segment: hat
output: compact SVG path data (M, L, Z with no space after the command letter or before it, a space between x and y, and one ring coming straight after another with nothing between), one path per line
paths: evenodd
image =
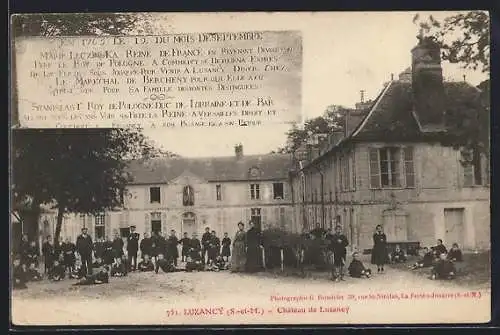
M135 230L136 226L135 225L131 225L130 228L134 228Z
M87 227L83 227L81 230L81 231L88 230L88 228Z

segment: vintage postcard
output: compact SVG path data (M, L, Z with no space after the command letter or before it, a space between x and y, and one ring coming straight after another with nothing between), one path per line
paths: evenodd
M489 16L485 11L454 12L146 13L18 14L11 17L11 272L11 318L13 325L212 325L485 323L491 319L490 261Z

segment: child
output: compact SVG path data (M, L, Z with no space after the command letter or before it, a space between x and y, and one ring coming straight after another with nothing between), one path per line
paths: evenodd
M403 263L407 261L405 252L401 249L399 245L396 245L395 249L391 254L391 262L394 263Z
M81 262L78 258L75 262L75 265L72 270L70 274L70 278L75 279L80 279L84 277L85 276Z
M438 239L437 241L437 245L433 247L432 246L432 250L436 259L440 259L440 255L443 253L447 253L447 250L443 243L442 239Z
M41 275L36 268L35 263L31 263L27 271L27 281L38 281L42 280L42 276Z
M448 253L448 260L452 261L453 262L462 262L463 260L463 256L461 251L457 243L453 243L452 247Z
M93 268L99 268L105 265L109 265L103 262L102 258L98 257L92 265Z
M47 274L52 265L54 258L54 247L51 240L51 236L50 235L46 237L46 241L43 243L42 248L42 252L44 260L44 273Z
M413 270L418 268L422 268L431 267L433 264L434 259L434 255L432 251L430 251L428 247L424 247L423 252L424 254L422 259L409 267L409 268Z
M446 253L442 253L441 252L439 261L435 264L432 270L431 275L431 279L435 280L436 279L441 279L450 280L455 278L456 270L454 265L451 261L447 259L447 255Z
M203 265L201 260L200 257L195 257L197 256L193 254L199 254L196 252L192 252L187 258L186 268L186 272L199 271L203 271L204 269L204 265Z
M102 266L95 274L87 276L76 283L73 285L89 285L100 284L109 283L109 267L107 266Z
M163 254L161 253L157 256L158 258L156 262L155 270L155 274L156 272L158 274L160 267L162 270L162 271L166 273L171 272L175 272L175 268L173 264L165 259Z
M31 241L29 247L27 251L27 261L26 265L29 266L34 263L37 268L39 265L39 256L40 254L35 241Z
M131 269L131 265L128 259L127 255L123 254L121 258L121 263L123 263L126 268L126 271L127 273L131 271L128 270Z
M363 263L359 260L359 253L354 251L353 255L353 259L350 264L348 268L349 275L354 278L360 278L364 277L366 278L370 278L371 274L371 270L364 267Z
M127 275L127 268L125 264L123 263L122 258L117 258L111 269L111 276L114 277L122 277Z
M26 289L27 275L25 266L21 264L21 258L17 256L14 260L13 265L13 289Z
M65 242L61 245L61 250L64 256L64 263L63 263L66 269L68 269L68 273L71 273L75 263L75 259L76 245L71 242L69 238L66 238Z
M103 246L102 257L104 264L111 266L113 262L114 255L113 254L113 246L112 242L109 237L108 237L106 241L103 242ZM97 258L101 258L100 257L96 255Z
M231 244L231 240L228 236L228 233L226 232L224 233L224 237L222 240L222 246L221 255L226 263L227 262L228 262L231 254L230 249Z
M188 233L184 231L183 238L179 240L179 242L182 246L181 253L181 261L184 262L186 261L189 253L190 243L191 245L191 240L188 236Z
M65 269L61 262L57 259L58 260L55 260L51 269L49 273L49 279L53 280L54 281L59 281L65 278Z
M343 273L346 260L346 248L349 244L346 236L342 232L342 226L336 226L335 230L335 234L330 235L330 241L331 245L330 246L333 251L333 256L334 260L333 265L334 266L333 271L333 279L336 281L340 280L344 280L344 273Z
M143 260L138 264L138 267L139 271L143 272L147 272L155 270L154 269L154 265L150 258L148 254L144 254L143 256Z
M216 272L227 269L226 268L226 265L222 257L223 256L217 256L209 268L210 271L216 271Z

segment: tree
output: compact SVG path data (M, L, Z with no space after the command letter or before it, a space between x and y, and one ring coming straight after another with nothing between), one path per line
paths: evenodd
M147 157L158 154L139 130L126 129L60 130L11 130L11 141L12 193L11 197L12 209L32 237L38 234L38 220L42 204L53 204L58 210L56 241L60 232L64 213L71 211L91 213L116 206L117 192L121 191L129 177L123 174L127 158ZM77 14L21 14L12 17L12 34L14 38L22 36L114 35L125 35L139 29L144 23L138 14ZM11 109L11 121L16 119L17 107L15 103ZM15 57L12 57L12 73L15 73ZM16 88L13 84L12 96L15 102Z
M476 70L479 69L483 72L489 72L490 68L490 34L489 27L490 23L488 13L481 11L469 11L471 12L457 14L446 18L441 22L430 16L425 20L420 20L418 13L414 18L414 23L418 24L423 33L434 38L440 45L442 52L442 58L448 62L461 64L464 68Z
M69 212L93 214L120 206L120 197L131 177L126 172L127 160L148 157L156 151L141 133L127 129L48 129L44 130L30 129L19 129L12 132L13 155L12 162L14 203L21 204L29 202L29 207L24 209L18 205L21 215L31 213L36 225L41 204L51 204L57 211L57 223L54 239L58 241L62 225L64 214Z
M490 67L490 44L489 17L487 12L479 11L473 11L449 16L441 22L430 16L425 20L420 20L419 15L415 16L413 21L420 27L422 37L430 38L440 46L442 51L442 59L451 63L461 64L464 68L475 70L479 69L484 73L489 73ZM461 100L460 107L452 111L447 111L449 131L449 135L444 144L452 145L467 152L471 151L476 155L482 153L489 156L490 149L489 145L490 113L490 91L489 79L478 85L479 93L471 92L456 98Z
M330 134L331 132L344 129L345 115L351 110L343 106L333 105L329 105L323 115L305 121L304 125L301 128L294 124L291 129L286 133L288 145L280 148L276 152L283 153L292 153L307 139L314 134Z

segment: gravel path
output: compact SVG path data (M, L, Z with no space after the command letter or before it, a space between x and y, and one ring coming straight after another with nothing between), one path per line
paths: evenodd
M490 290L472 291L459 287L452 282L426 280L411 273L395 269L388 269L386 273L367 279L351 279L336 283L323 279L305 279L289 277L280 277L267 273L253 275L216 272L156 274L152 273L133 273L124 278L112 278L110 284L94 286L72 286L73 279L57 283L45 282L31 283L28 289L12 292L12 319L15 324L57 325L123 325L150 324L160 325L171 324L242 324L351 323L413 323L446 322L485 322L489 320L490 310ZM436 314L436 306L439 302L440 313Z

